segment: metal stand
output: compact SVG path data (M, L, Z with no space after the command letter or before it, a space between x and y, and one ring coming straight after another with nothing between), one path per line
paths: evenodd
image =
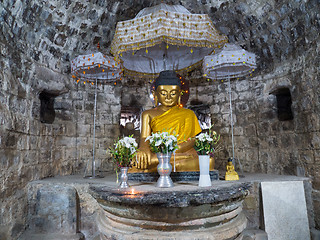
M96 114L97 96L97 77L95 80L95 90L94 107L94 113L93 130L93 150L92 167L91 165L92 171L91 175L86 176L87 172L87 169L89 161L87 162L84 174L84 178L103 178L103 176L97 175L95 169L95 138Z

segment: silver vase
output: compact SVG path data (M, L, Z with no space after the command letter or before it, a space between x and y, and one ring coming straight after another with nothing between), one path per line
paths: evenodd
M170 152L168 153L157 153L157 157L159 161L159 163L157 167L157 170L160 176L157 182L156 186L162 188L166 188L173 187L174 185L171 178L170 179L170 174L172 170L172 165L171 167L170 161L172 153Z
M128 167L121 167L120 179L120 183L119 188L128 188L130 187L128 183Z

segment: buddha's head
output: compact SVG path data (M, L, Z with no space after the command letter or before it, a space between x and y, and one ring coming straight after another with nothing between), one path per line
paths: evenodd
M156 80L155 83L155 90L154 94L155 104L157 106L159 102L160 104L167 107L172 107L177 105L180 104L181 92L181 84L180 80L175 72L171 70L167 70L169 71L162 71L159 76Z

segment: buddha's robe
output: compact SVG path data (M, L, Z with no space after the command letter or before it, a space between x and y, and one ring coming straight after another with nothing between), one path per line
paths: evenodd
M178 143L188 140L190 138L194 137L202 131L197 118L193 111L189 109L181 108L176 106L162 114L153 118L150 125L152 132L168 132L169 134L173 134L177 135Z
M177 135L178 143L180 143L194 137L201 132L201 128L199 124L198 120L195 114L192 110L176 106L162 114L153 118L150 125L152 132L166 132ZM183 153L176 153L175 157L176 167L176 171L199 171L199 164L197 152L193 148ZM173 166L174 162L174 156L173 155L170 162ZM150 166L150 170L157 166ZM153 170L156 171L156 169Z

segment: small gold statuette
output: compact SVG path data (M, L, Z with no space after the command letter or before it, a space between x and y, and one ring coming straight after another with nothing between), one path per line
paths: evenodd
M227 170L225 175L225 179L226 181L239 180L239 176L235 170L234 166L232 162L232 159L230 158L228 159L227 168L226 166Z

